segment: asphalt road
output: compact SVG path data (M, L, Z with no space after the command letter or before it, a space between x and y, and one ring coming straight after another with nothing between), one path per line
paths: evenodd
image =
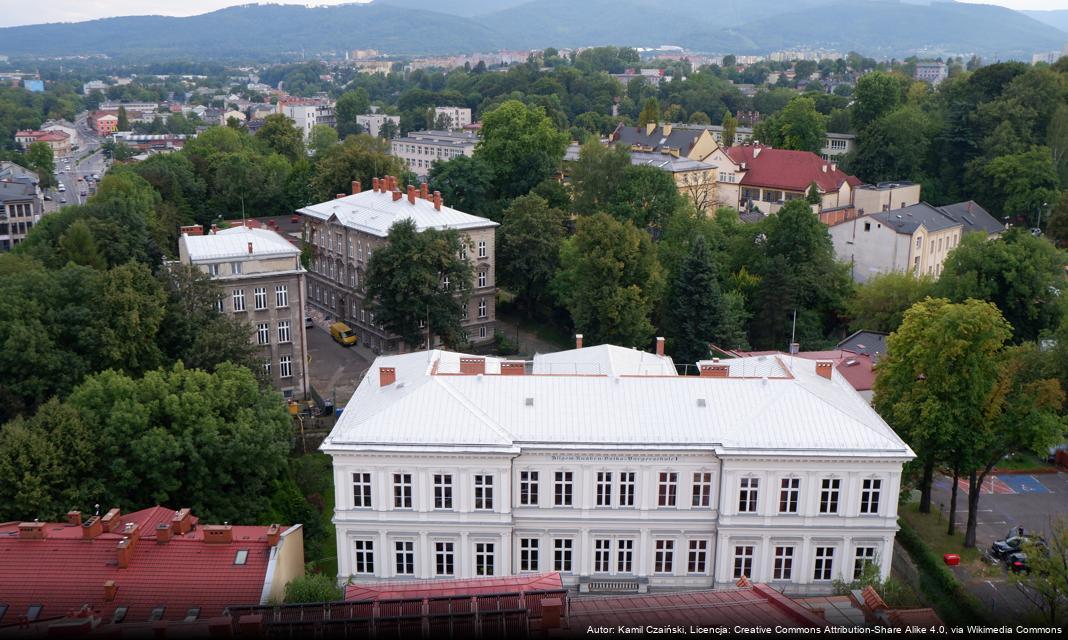
M329 334L326 321L313 312L308 313L315 318L316 326L308 329L307 339L308 353L310 357L309 372L312 385L324 400L333 397L336 407L345 407L375 356L370 351L362 347L344 347L334 341Z
M45 192L52 199L45 202L44 213L49 213L69 204L83 204L92 193L88 177L94 174L101 175L106 171L106 162L103 154L99 151L102 141L87 125L86 114L79 114L75 124L81 140L81 146L69 156L55 158L55 166L58 172L57 177L66 190L61 192L57 189L49 189ZM93 151L92 155L81 159L88 151Z

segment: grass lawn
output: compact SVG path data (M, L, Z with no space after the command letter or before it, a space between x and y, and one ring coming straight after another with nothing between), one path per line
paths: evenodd
M912 502L901 506L899 513L901 517L907 520L921 538L939 558L948 553L955 553L960 555L962 565L971 565L980 562L981 554L977 548L965 548L963 544L964 530L966 523L966 514L960 514L956 534L952 536L947 535L946 531L948 524L946 517L935 509L929 514L920 513L918 503ZM966 504L967 497L964 493L959 499L959 504Z
M996 466L996 470L1029 470L1053 468L1046 461L1035 454L1028 452L1020 452L1003 458Z

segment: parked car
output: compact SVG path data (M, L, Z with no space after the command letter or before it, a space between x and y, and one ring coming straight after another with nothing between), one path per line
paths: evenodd
M331 337L337 342L343 346L350 347L357 344L357 337L351 329L344 323L340 322L336 322L330 325L330 329Z
M313 318L310 316L305 316L305 324L306 328L314 328L315 324Z
M65 196L61 196L60 201L63 204L67 203L67 200Z
M990 556L997 560L1008 560L1009 557L1015 554L1020 553L1025 543L1034 541L1045 545L1043 538L1027 534L1021 526L1013 529L1007 534L1005 538L993 542L990 551Z

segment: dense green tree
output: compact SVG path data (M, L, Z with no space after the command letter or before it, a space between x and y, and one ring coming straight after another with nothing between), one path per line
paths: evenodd
M1047 129L1047 138L1046 143L1051 152L1053 161L1059 175L1061 188L1068 188L1068 104L1063 104L1056 109L1052 116Z
M446 161L435 162L432 166L428 178L429 188L440 192L446 205L458 210L496 220L500 218L497 204L493 199L493 171L480 157L457 156Z
M622 146L604 146L597 140L592 138L580 147L579 158L571 169L571 182L573 190L573 210L580 215L604 211L615 201L626 178L626 170L631 166L630 155Z
M721 327L727 318L725 312L725 300L720 288L716 266L703 236L697 236L691 244L690 254L685 258L672 275L666 296L667 317L665 330L670 350L675 362L689 365L709 357L709 342L723 347Z
M429 320L429 329L451 347L460 347L467 342L460 322L467 316L467 297L465 292L470 290L473 270L470 261L460 258L463 240L456 230L426 229L420 233L411 219L396 222L389 230L387 245L374 252L368 266L365 282L367 296L373 306L377 322L388 331L400 336L409 349L417 349L425 343L425 330L420 323Z
M651 97L646 100L638 117L638 122L639 126L643 127L648 124L659 124L661 117L659 103L655 97Z
M1039 612L1046 623L1052 627L1062 626L1068 615L1068 518L1051 516L1048 530L1050 534L1044 545L1036 540L1027 541L1021 549L1028 559L1029 570L1024 572L1014 572L1010 574L1010 583L1016 584L1022 594Z
M120 106L117 115L118 119L117 126L117 131L130 131L130 124L127 112L124 106Z
M890 272L877 275L856 288L854 295L847 301L846 310L852 331L868 330L889 333L895 331L901 323L906 311L916 303L935 293L935 281L929 276L916 276L902 272Z
M312 129L308 143L308 147L315 157L321 157L339 142L339 137L336 129L327 125L315 125Z
M884 115L893 111L904 101L906 90L910 83L908 78L878 71L862 75L858 80L853 93L854 100L852 108L852 114L853 126L858 132Z
M306 574L290 581L285 587L284 602L288 604L293 603L310 603L337 602L344 599L344 594L335 577L323 574Z
M728 147L735 145L738 124L737 119L728 111L724 113L722 120L723 131L722 136L722 142L723 146Z
M316 198L321 201L332 199L339 193L350 193L352 180L358 180L364 185L371 185L373 178L388 175L397 175L400 183L413 182L409 173L399 159L388 154L388 142L362 134L347 137L342 143L335 146L317 160L317 170L312 180L312 191Z
M92 231L84 219L79 219L68 227L61 237L59 243L62 250L72 263L99 269L107 268L106 262L101 254L95 238Z
M1059 249L1068 249L1068 191L1063 191L1051 210L1049 218L1046 225L1046 235Z
M498 233L496 252L498 281L499 285L516 294L521 304L529 315L541 315L550 303L549 286L559 267L560 250L563 239L566 213L550 206L544 198L532 193L515 199L504 212L503 221Z
M759 123L754 130L754 137L766 144L781 148L819 153L823 147L826 136L826 118L816 110L814 101L809 96L799 96L790 101L782 111Z
M274 114L267 116L262 127L256 131L254 138L262 144L267 153L274 152L284 157L291 163L296 162L305 157L305 149L302 131L297 128L292 120L282 114Z
M867 181L874 182L897 180L921 181L925 176L925 165L930 142L936 131L927 114L917 107L905 106L882 116L867 126L858 137L856 151L848 160L849 169Z
M663 280L654 245L648 235L627 222L619 222L607 214L599 213L578 219L575 235L563 243L560 260L561 265L553 284L558 300L569 311L574 327L589 339L590 344L607 343L628 346L645 345L652 336L654 330L649 317L659 300L663 286Z
M516 100L508 100L497 108L484 114L480 140L476 148L475 155L492 169L494 176L494 188L497 198L510 198L527 193L534 186L554 173L561 162L568 143L568 135L557 130L541 107L529 107Z
M639 228L659 229L671 214L682 205L683 200L671 174L656 167L645 165L627 166L623 174L623 180L608 205L608 212L620 220L629 221Z
M55 168L53 152L50 146L44 142L33 142L26 151L25 160L28 167L36 171L40 181L41 186L45 188L55 186L58 182L54 175Z
M691 113L688 122L689 124L706 125L710 125L711 121L710 117L705 112L699 111Z
M1021 217L1035 225L1040 211L1044 212L1048 205L1056 201L1059 179L1049 149L1044 147L1036 147L1027 151L998 157L988 162L981 159L972 162L972 177L970 181L974 199L987 209L998 214Z
M1065 286L1063 253L1059 252L1046 239L1034 237L1024 229L1014 228L1004 233L1000 238L988 241L984 234L967 234L946 259L936 287L937 294L955 301L974 299L986 300L996 305L1011 325L1016 341L1033 341L1058 325L1061 315L1057 302Z
M335 114L339 138L343 140L352 134L361 133L360 128L356 121L356 116L369 113L370 107L370 99L366 89L360 87L355 90L346 92L339 97L335 106Z

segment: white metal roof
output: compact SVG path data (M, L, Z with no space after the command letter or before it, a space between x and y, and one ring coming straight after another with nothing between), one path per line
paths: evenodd
M269 229L238 227L221 230L213 234L201 236L183 235L191 262L200 262L229 259L255 259L273 257L295 256L300 254L300 250L279 234ZM247 249L250 242L252 246L252 253Z
M913 453L837 371L830 381L815 373L815 362L782 355L731 360L731 378L676 376L670 359L619 348L601 346L534 357L533 375L497 375L501 360L487 357L486 375L457 375L459 355L440 350L377 358L321 448L328 451L412 450L513 452L530 448L619 448L715 450L718 454L766 454L911 458ZM600 367L604 373L538 374L562 367L570 359L578 371ZM396 383L379 386L379 367L395 367Z
M420 232L429 228L444 229L472 229L498 226L495 222L442 205L440 210L435 209L432 201L416 198L414 204L410 203L406 193L398 200L394 201L391 192L368 190L359 193L301 208L299 213L321 220L328 220L335 217L342 226L385 238L391 226L400 220L412 219Z

